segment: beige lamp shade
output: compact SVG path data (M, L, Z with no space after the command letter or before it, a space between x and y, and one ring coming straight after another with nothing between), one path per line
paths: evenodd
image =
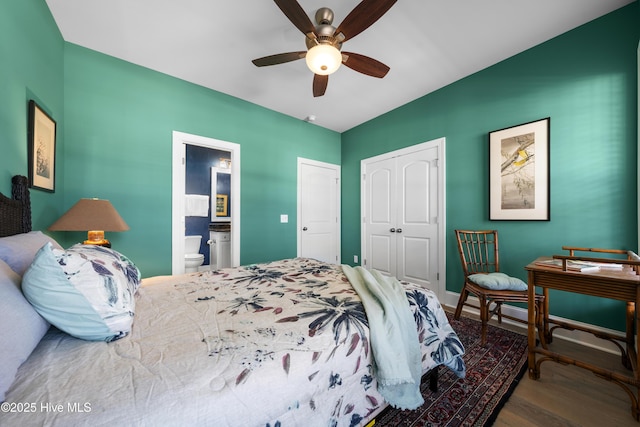
M88 244L96 244L108 246L109 242L104 239L104 231L124 231L129 230L129 227L121 217L113 206L108 200L83 198L81 199L48 228L52 231L88 231L88 240L83 243Z

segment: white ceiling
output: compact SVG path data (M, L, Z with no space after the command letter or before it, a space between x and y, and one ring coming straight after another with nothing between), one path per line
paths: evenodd
M358 36L345 42L343 49L375 58L392 68L385 78L379 79L363 75L343 66L330 77L326 94L318 99L312 96L312 75L303 60L272 66L258 68L251 63L252 59L278 53L305 50L304 36L284 15L273 1L265 0L108 0L45 0L65 40L268 108L301 119L313 115L317 125L340 132L345 131L364 122L632 2L627 0L405 0L397 2L382 18ZM330 7L335 13L334 27L358 4L358 0L297 0L312 20L319 7Z

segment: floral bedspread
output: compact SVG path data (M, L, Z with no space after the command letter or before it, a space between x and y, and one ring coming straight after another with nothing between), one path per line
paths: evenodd
M199 284L187 283L175 286L192 299L194 305L208 305L219 314L215 327L206 330L205 341L209 355L229 365L227 384L241 392L243 386L253 384L260 387L264 380L281 383L277 388L289 408L281 415L267 421L265 425L270 426L300 425L302 419L317 420L317 425L355 426L362 422L385 402L376 390L376 381L373 375L367 317L359 298L338 266L307 259L298 258L270 263L204 273L192 279ZM465 368L462 359L463 347L444 314L435 294L416 285L404 283L417 328L423 354L423 368L425 372L436 365L444 364L463 376ZM293 377L303 378L294 388L287 382Z
M136 314L130 335L112 343L82 341L56 330L50 331L23 366L7 397L7 402L48 402L64 405L65 411L40 410L27 414L2 414L0 424L23 425L105 425L136 426L181 425L249 427L330 426L360 426L385 405L373 374L368 321L362 303L339 266L302 258L199 273L144 279L136 297ZM424 372L438 365L445 365L462 377L466 371L462 358L464 349L434 294L416 285L403 283L418 331ZM78 407L90 408L89 414L70 410Z

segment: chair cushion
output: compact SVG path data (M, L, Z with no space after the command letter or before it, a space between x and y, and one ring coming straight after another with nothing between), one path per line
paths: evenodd
M526 291L528 288L527 284L519 278L511 277L503 273L497 272L485 274L473 274L468 276L468 279L472 282L484 288L491 290L503 290Z

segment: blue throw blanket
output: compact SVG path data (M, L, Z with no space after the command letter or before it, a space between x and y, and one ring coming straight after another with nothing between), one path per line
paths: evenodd
M379 392L392 406L403 409L415 409L424 403L420 390L421 372L421 354L416 325L413 319L405 291L396 278L384 276L375 270L369 271L361 267L342 265L343 271L362 300L368 318L375 372Z

